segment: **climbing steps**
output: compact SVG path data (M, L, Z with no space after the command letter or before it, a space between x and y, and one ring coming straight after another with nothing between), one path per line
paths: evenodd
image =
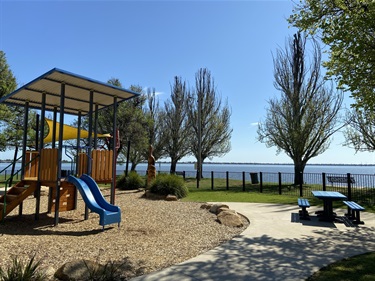
M0 195L0 221L14 209L19 205L29 196L35 191L37 187L37 183L36 181L32 181L22 180L12 187L8 189L6 193L2 195Z

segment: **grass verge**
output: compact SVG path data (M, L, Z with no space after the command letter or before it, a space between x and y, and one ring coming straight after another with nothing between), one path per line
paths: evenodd
M375 281L375 252L365 254L356 256L339 261L321 269L321 270L312 275L307 281L327 281L325 280L336 281L350 280L361 281Z

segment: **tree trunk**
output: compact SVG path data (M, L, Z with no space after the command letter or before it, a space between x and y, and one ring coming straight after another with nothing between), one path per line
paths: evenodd
M175 174L176 170L177 162L177 160L173 159L171 159L170 174Z
M306 163L304 163L301 161L294 161L294 185L299 185L301 182L303 185L303 174Z
M127 149L126 153L127 151L126 158L126 163L125 176L128 176L129 159L130 155L130 142L128 139L127 144Z
M136 169L137 164L133 162L131 164L131 171L135 171Z

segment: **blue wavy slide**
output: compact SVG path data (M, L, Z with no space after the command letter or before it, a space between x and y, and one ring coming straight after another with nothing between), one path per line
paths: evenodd
M99 224L103 226L103 231L105 225L116 223L120 226L121 218L121 211L119 207L111 204L106 201L101 192L97 184L94 179L89 176L85 174L79 178L72 176L67 177L67 181L74 184L78 189L84 201L89 209L94 212L99 214L100 218Z

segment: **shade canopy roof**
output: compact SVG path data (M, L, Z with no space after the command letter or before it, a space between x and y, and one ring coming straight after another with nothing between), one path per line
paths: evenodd
M65 140L77 139L78 133L78 129L72 126L67 125L63 124L64 128L63 131L63 135L62 139ZM53 138L53 120L45 118L45 120L48 126L48 133L46 137L44 139L44 143L48 143L52 142ZM59 139L59 135L60 123L56 121L56 125L55 132L56 132L55 139L57 140ZM89 132L85 130L80 130L80 137L83 138L88 138L89 134ZM102 138L107 138L112 136L109 134L97 134L97 137ZM91 135L94 136L94 133Z
M93 111L96 107L100 109L107 107L114 103L114 97L117 97L117 103L139 95L138 93L85 77L68 72L60 69L54 68L8 95L0 99L0 103L4 103L10 105L23 106L29 101L29 108L42 109L43 94L46 94L45 110L52 111L56 108L60 112L60 99L62 91L62 84L65 84L65 104L63 111L68 114L78 115L80 111L82 115L87 115L90 110L90 92L93 92Z

